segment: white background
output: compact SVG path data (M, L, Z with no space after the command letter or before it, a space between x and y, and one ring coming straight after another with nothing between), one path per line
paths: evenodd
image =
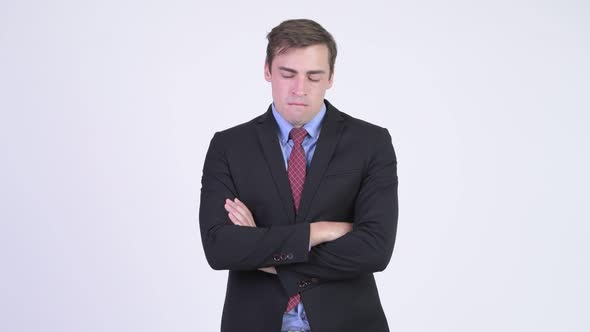
M590 97L590 7L586 1L364 1L355 4L336 1L246 1L239 3L184 1L2 1L0 7L0 331L218 331L227 272L210 270L204 258L197 221L201 170L212 133L246 121L264 112L271 100L269 84L262 78L267 32L285 19L307 17L318 21L335 36L339 46L335 82L327 98L344 112L388 128L398 155L400 216L396 249L387 270L376 275L383 304L392 331L590 331L589 243Z

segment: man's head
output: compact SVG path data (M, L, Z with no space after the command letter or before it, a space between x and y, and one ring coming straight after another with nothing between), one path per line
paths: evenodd
M316 22L304 19L285 21L273 29L267 36L268 42L265 66L265 79L271 83L273 99L277 111L294 126L301 127L312 119L321 109L326 90L332 86L333 81L334 67L337 51L336 44L331 34Z

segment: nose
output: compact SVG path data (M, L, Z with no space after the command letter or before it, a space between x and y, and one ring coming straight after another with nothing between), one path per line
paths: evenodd
M292 91L293 94L297 96L306 96L307 94L307 88L308 90L307 82L305 77L302 77L295 80L294 85Z

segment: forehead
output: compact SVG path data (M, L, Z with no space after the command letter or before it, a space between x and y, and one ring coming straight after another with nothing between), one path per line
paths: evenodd
M275 56L272 66L277 67L282 66L291 68L297 70L308 70L312 69L321 70L325 70L329 68L329 52L327 46L323 44L319 44L301 48L290 48Z

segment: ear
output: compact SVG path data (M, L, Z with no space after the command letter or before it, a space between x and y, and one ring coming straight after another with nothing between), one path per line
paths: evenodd
M334 78L335 70L333 70L328 81L327 88L325 89L330 89L332 87Z
M271 75L270 68L267 62L265 62L264 69L264 76L266 81L271 82Z

